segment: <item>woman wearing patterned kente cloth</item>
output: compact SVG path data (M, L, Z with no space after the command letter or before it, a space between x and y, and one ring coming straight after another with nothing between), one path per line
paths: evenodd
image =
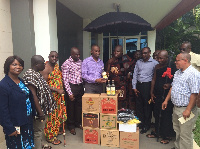
M65 102L61 96L64 94L62 79L62 74L57 63L58 59L58 53L55 51L51 51L49 55L49 61L46 62L46 64L45 68L41 73L49 85L51 90L52 90L52 93L57 106L57 108L52 112L48 115L47 122L46 122L44 131L47 141L53 143L51 144L57 145L61 143L61 141L56 138L58 134L62 132L61 127L63 122L67 120L67 116L66 111Z

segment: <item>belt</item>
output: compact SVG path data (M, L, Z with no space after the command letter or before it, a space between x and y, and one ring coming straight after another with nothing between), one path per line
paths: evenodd
M70 85L79 86L83 84L84 83L75 84L69 83Z
M188 106L176 106L175 104L175 107L179 108L186 107Z
M137 81L137 84L144 84L151 83L151 81L147 82L143 82Z

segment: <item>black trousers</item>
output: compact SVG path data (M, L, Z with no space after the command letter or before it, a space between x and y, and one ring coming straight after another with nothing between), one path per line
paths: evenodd
M85 82L85 93L90 93L99 94L103 92L103 84L97 83L89 83Z
M72 101L70 100L68 94L67 97L67 122L68 128L69 130L73 129L77 126L81 125L82 121L82 97L84 93L83 84L78 85L74 84L70 84L71 90L73 94L75 99L73 100L75 101Z
M162 103L164 100L162 96L163 95L154 95L156 96L155 100L154 109L155 125L155 131L157 135L159 131L159 135L163 137L163 138L167 137L171 137L175 135L175 133L173 129L172 117L173 109L173 105L170 99L168 102L168 104L166 109L164 110L161 109Z
M150 95L151 83L152 82L147 82L139 83L139 81L136 85L137 90L140 92L136 98L136 109L137 115L139 119L142 123L143 126L149 128L150 128L151 124L152 112L152 104L149 104L148 102L151 97Z

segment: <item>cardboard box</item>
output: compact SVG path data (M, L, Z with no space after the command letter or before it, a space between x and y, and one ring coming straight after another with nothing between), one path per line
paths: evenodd
M100 98L100 94L93 94L85 93L82 97L82 111L85 112L94 112L99 113L100 109L99 105L100 103L99 104Z
M106 114L100 113L100 128L103 129L117 129L117 114Z
M82 125L83 127L87 127L98 128L99 126L99 113L82 113Z
M139 149L139 129L138 127L136 132L124 132L120 131L120 148L135 149Z
M118 106L118 95L112 96L107 96L107 95L106 93L102 93L100 96L100 113L115 114L117 114Z
M119 147L119 131L117 130L111 130L101 129L101 146L106 146L115 147Z
M119 131L130 132L136 132L137 128L137 124L128 124L124 123L126 124L119 124Z
M96 144L100 144L100 130L101 129L97 128L83 127L83 143Z

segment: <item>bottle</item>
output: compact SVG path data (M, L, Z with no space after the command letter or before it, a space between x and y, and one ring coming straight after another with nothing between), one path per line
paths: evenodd
M116 90L115 92L115 87L114 80L112 80L112 84L110 88L111 88L111 96L115 96L116 92L115 94Z
M111 91L110 80L108 80L108 83L106 87L106 92L109 97L111 95Z

